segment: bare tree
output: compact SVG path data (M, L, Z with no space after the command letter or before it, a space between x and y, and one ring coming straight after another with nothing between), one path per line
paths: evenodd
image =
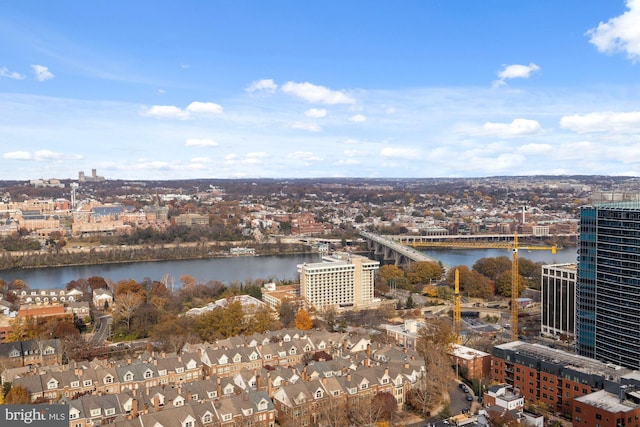
M144 301L140 294L129 292L128 293L124 293L118 296L115 306L114 311L117 317L125 322L128 330L130 330L131 320L136 310Z

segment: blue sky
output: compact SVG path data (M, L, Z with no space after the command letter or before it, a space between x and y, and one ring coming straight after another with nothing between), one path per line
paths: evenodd
M0 5L0 179L75 178L80 170L95 169L108 179L153 179L295 177L476 177L502 175L569 174L640 175L640 0L526 0L511 2L493 0L339 1L78 1L1 1Z

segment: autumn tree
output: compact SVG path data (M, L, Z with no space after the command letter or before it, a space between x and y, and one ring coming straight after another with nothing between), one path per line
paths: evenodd
M425 284L442 279L442 269L438 263L429 261L420 261L418 262L412 262L407 269L406 276L410 284Z
M29 391L24 387L20 385L12 386L11 388L5 397L5 404L27 404L31 403L31 399Z
M186 316L178 316L171 314L162 317L158 323L153 326L151 333L153 340L161 343L162 348L166 351L173 352L177 352L188 342L193 340L198 337L192 331L193 327L192 322L194 320Z
M371 405L371 410L377 419L377 421L391 421L394 415L397 410L397 402L395 398L391 393L387 392L380 392L373 397Z
M505 297L511 297L512 291L512 276L511 271L506 271L501 274L496 281L496 293L501 295ZM518 279L518 284L519 294L526 289L525 280L520 275Z
M506 271L511 271L512 265L512 260L507 256L501 256L499 257L487 257L479 259L473 264L472 269L477 272L487 277L492 280L496 280L500 275Z
M308 312L304 309L300 309L295 316L294 323L294 327L301 330L311 330L313 326L313 321L310 316Z
M249 332L263 333L269 330L273 330L277 322L270 308L264 307L258 309L251 318L249 326Z
M115 289L114 295L114 299L117 299L120 295L129 293L138 295L144 299L145 295L145 290L140 284L133 280L122 280L117 283Z
M404 272L398 267L392 264L387 264L381 266L378 270L376 277L376 285L384 292L388 291L389 285L391 281L395 279L399 279L404 277Z
M451 346L455 341L456 337L449 322L444 319L438 319L430 322L420 329L416 345L416 349L423 359L426 370L429 374L421 377L418 385L410 395L410 402L413 407L426 414L435 405L439 404L448 386L455 379L448 354Z
M460 292L473 298L486 298L494 294L493 287L489 278L474 270L470 270L467 266L462 265L451 269L448 272L446 280L448 284L452 287L454 286L455 278L455 270L457 269L459 273L459 282Z

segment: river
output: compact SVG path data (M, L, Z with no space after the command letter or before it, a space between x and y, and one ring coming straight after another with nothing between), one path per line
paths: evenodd
M179 287L181 275L189 275L195 278L198 283L205 283L209 281L220 281L226 284L258 279L283 280L297 281L297 265L306 262L320 262L319 254L300 254L296 255L215 258L205 259L91 265L0 271L0 278L8 282L17 279L23 280L31 289L64 288L70 281L95 276L99 276L114 282L131 279L140 282L147 278L154 280L160 280L168 273ZM465 265L471 268L478 259L485 257L511 256L510 251L497 249L448 249L424 251L428 256L441 261L447 266ZM554 263L567 263L576 262L576 247L559 250L555 255L545 251L520 251L520 258L527 258L535 262Z

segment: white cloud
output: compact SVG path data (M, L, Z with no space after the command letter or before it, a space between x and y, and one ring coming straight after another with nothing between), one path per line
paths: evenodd
M589 30L586 35L590 37L590 42L601 52L610 54L618 52L626 52L628 58L635 62L640 60L640 0L627 0L626 5L628 9L622 15L612 18L606 22L600 22L598 26Z
M159 89L157 90L158 94L163 94L167 92L163 89Z
M165 161L161 161L153 160L148 161L140 161L135 164L138 169L149 170L171 170L173 164Z
M553 151L553 147L549 144L529 143L531 144L526 144L519 147L518 151L524 154L533 155L540 155L550 153Z
M176 106L166 105L155 105L151 107L142 109L141 114L145 116L151 116L157 118L169 118L186 120L193 117L194 114L199 115L214 114L212 115L222 114L223 109L220 105L210 102L202 102L194 101L188 105L186 109L184 110Z
M256 92L274 93L277 90L278 86L272 79L264 79L260 80L253 81L246 89L244 90L251 93Z
M515 119L510 123L500 123L488 122L483 125L481 134L499 137L514 137L526 135L531 135L539 133L543 130L537 121L519 118L520 119Z
M31 65L31 67L35 75L36 79L37 80L41 82L54 78L54 74L50 72L46 66L38 65Z
M237 158L238 156L236 154L232 153L227 155L224 158L224 160L233 160Z
M21 80L25 79L25 76L17 72L13 71L14 72L10 71L5 67L1 67L3 68L0 68L0 77L10 78L12 79Z
M344 141L345 144L354 145L352 144L357 144L362 143L358 140L353 138L349 138Z
M265 152L249 152L251 153L247 153L246 156L248 158L265 158L270 156Z
M326 87L306 82L302 83L290 82L284 84L282 87L283 92L303 99L309 102L316 103L333 105L338 104L351 104L355 103L355 99L343 92L332 90Z
M353 150L344 150L344 154L349 157L360 156L367 156L368 154L369 153L365 151Z
M361 162L359 160L351 158L347 158L349 159L342 159L335 162L334 161L334 165L348 166L352 166L361 164Z
M209 139L187 139L185 142L185 146L190 147L214 147L219 145L216 141Z
M321 109L311 108L305 112L305 115L309 117L316 118L321 118L326 116L327 114L327 110L325 109Z
M355 115L350 117L349 120L353 122L364 122L367 120L366 116L365 116L361 114L357 114Z
M291 159L295 159L307 161L319 161L323 160L322 158L318 156L311 152L301 151L297 151L288 154L287 157Z
M202 102L194 101L187 107L186 111L191 113L210 114L222 114L223 109L221 105L210 102Z
M531 74L536 71L541 70L539 66L533 63L531 63L528 65L515 64L511 65L503 65L503 69L498 72L498 79L493 82L493 88L498 87L506 84L506 79L523 78L529 78Z
M83 155L66 154L52 151L48 150L37 150L33 153L26 151L17 151L4 153L3 156L4 159L15 160L23 160L46 161L69 160L78 160L83 158Z
M640 130L640 111L635 111L631 112L596 112L583 115L573 115L561 117L560 126L578 133L603 132L627 132Z
M388 107L390 108L387 108L385 112L390 115L395 113L396 111L397 110L393 107Z
M419 150L414 148L404 147L385 147L380 151L381 156L388 158L416 159L420 155Z
M16 151L14 152L8 152L3 154L3 158L13 160L28 160L32 159L32 154L26 151Z
M189 116L189 114L176 106L171 106L155 105L143 110L140 114L147 116L151 116L157 118L166 118L187 119Z
M212 161L210 158L206 157L195 157L191 159L192 164L193 163L211 163Z
M321 127L315 123L295 122L291 124L291 128L296 129L304 130L312 132L319 132L321 129Z

